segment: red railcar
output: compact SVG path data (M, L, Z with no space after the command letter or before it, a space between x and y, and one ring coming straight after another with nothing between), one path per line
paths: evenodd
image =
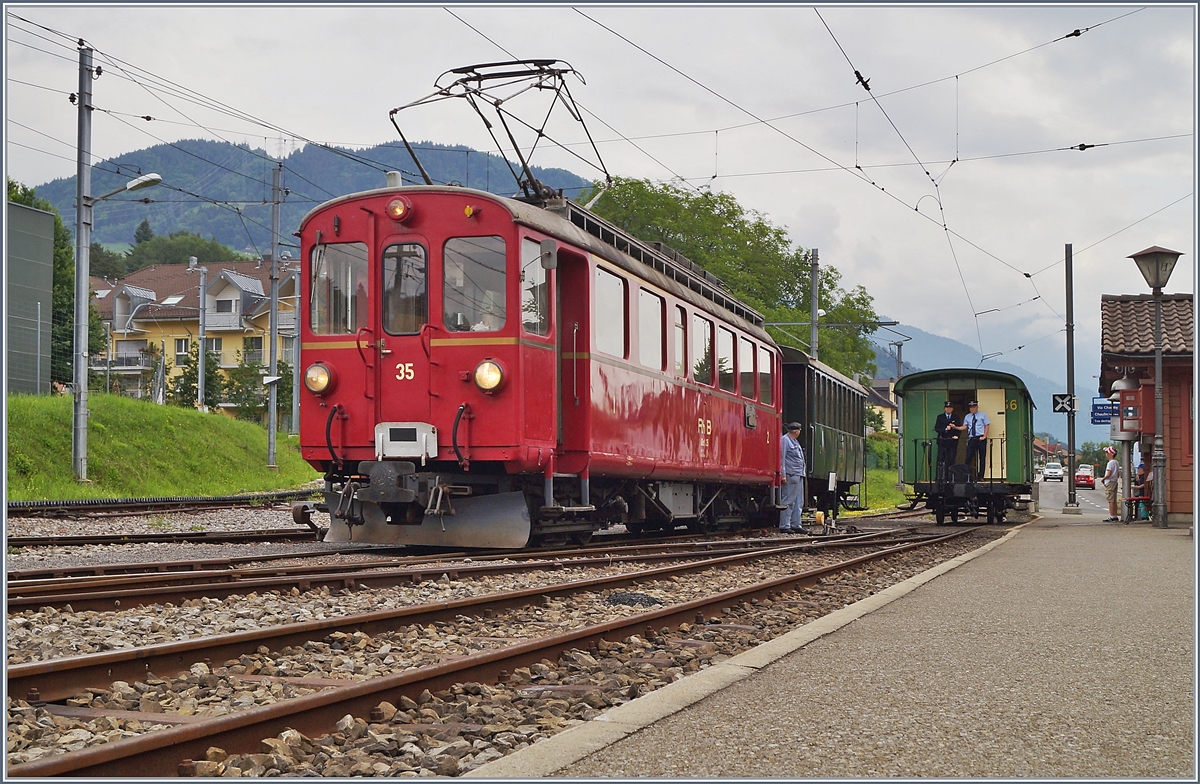
M758 314L728 294L719 281L665 247L644 244L565 198L549 199L536 205L461 187L397 186L340 197L313 209L301 223L304 298L301 309L301 447L304 458L325 474L331 541L516 548L535 538L567 536L582 540L598 528L621 523L634 530L688 525L699 528L774 514L781 426L780 357Z

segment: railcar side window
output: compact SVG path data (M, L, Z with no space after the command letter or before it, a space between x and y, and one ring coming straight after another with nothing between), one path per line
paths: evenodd
M497 236L453 238L445 243L443 254L444 290L443 315L445 327L452 331L490 332L502 329L506 322L506 307L505 240Z
M754 399L755 383L755 346L751 341L741 337L740 342L738 360L740 384L740 394L747 399Z
M683 307L675 306L674 341L675 363L675 374L680 378L686 378L688 365L686 343L686 314Z
M602 268L597 266L595 292L595 346L597 350L610 355L624 358L625 354L627 327L627 300L624 279Z
M661 370L663 365L663 341L664 299L641 288L639 292L639 356L641 364L646 367Z
M718 372L718 387L724 391L733 392L735 387L734 349L735 337L731 330L721 327L718 330L717 350L718 360L717 366Z
M384 330L393 335L416 334L427 321L428 313L426 290L427 280L427 263L425 247L414 243L390 245L383 253L383 281L382 314Z
M712 384L714 376L713 363L713 322L693 313L693 381L702 384Z
M539 242L526 238L521 241L521 319L525 333L544 336L549 333L549 295L546 270L541 263L541 251Z
M767 405L773 405L772 367L773 365L771 352L764 347L759 347L759 361L758 366L760 401Z
M310 260L310 328L315 335L351 334L368 325L370 283L368 277L367 248L364 243L319 244L313 248Z

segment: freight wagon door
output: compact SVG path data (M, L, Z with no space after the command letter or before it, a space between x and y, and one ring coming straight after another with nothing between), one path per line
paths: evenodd
M990 421L986 455L987 461L984 477L990 480L1005 480L1007 467L1005 451L1006 439L1006 412L1005 393L1003 389L978 389L977 396L979 410L987 415Z

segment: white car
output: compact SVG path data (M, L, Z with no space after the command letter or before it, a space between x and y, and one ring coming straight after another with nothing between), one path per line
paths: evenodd
M1053 462L1045 464L1043 471L1043 481L1056 480L1060 482L1064 482L1064 470L1061 463Z

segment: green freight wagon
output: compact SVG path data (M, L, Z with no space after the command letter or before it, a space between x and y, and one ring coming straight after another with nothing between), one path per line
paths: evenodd
M940 526L948 516L954 523L964 516L975 518L985 514L988 523L1003 523L1006 510L1028 502L1033 484L1033 401L1024 383L1015 375L983 369L938 369L905 375L895 383L895 392L902 400L900 416L903 481L914 488L917 503L924 501ZM962 423L972 400L979 401L978 411L988 414L990 425L981 468L967 465L967 438L960 436L945 467L939 471L935 422L946 401L951 401L957 422Z
M782 410L784 422L802 423L800 442L806 456L808 508L823 511L829 518L836 519L839 508L859 509L861 494L850 491L865 480L865 416L868 395L865 387L797 349L782 345Z

